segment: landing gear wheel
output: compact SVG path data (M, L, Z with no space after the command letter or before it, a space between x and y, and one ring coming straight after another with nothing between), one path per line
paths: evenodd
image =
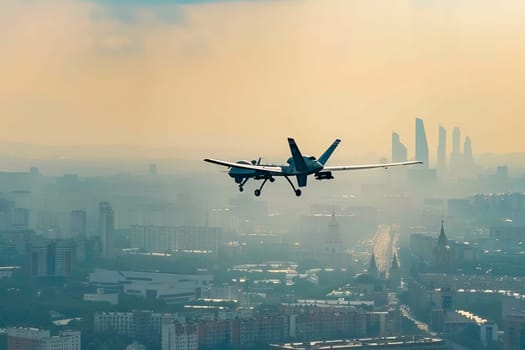
M296 196L299 196L297 197L301 196L302 193L300 189L296 189L295 192Z
M260 196L261 192L259 189L256 189L254 192L255 196L258 196L256 197Z
M276 179L272 177L269 179L272 184L275 180Z
M239 191L242 192L244 191L244 188L241 186L239 186Z

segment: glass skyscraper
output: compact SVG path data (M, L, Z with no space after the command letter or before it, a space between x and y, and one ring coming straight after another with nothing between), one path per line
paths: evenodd
M429 168L429 153L427 140L423 120L419 118L416 118L415 131L416 140L415 144L416 144L415 160L424 162L423 163L422 167Z

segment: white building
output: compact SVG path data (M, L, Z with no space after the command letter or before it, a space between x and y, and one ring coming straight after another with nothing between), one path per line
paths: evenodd
M188 253L195 252L213 254L217 254L218 252L221 233L221 229L216 227L200 226L160 226L148 225L144 226L138 225L133 225L130 230L130 242L132 247L142 249L146 252L171 252Z
M169 304L173 304L185 302L196 299L198 291L203 287L209 285L213 279L212 275L177 274L148 272L123 271L96 269L95 272L89 274L89 281L90 285L98 288L103 288L108 291L122 291L127 294L151 298L162 298Z
M125 335L136 338L160 338L162 325L171 322L185 322L185 319L176 314L168 314L154 313L151 311L134 311L132 312L96 312L94 316L94 328L95 332L104 332L111 331L115 333Z
M118 334L128 335L132 335L135 329L134 316L133 312L96 312L94 316L94 330L96 333L108 331L111 331Z
M58 336L51 336L50 331L33 328L12 327L7 329L7 349L10 350L29 349L48 350L81 350L81 331L61 331Z
M53 336L46 339L43 343L42 350L81 350L81 331L63 331L57 336Z
M220 286L206 286L201 288L201 292L200 299L211 299L219 301L219 300L224 301L239 301L241 293L240 292L239 287L232 285L224 285Z

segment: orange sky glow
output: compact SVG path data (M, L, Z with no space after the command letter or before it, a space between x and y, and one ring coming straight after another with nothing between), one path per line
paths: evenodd
M390 155L390 133L397 130L412 157L414 153L414 119L419 116L425 121L429 147L434 158L439 122L447 128L450 150L452 127L458 126L472 138L474 153L524 152L525 102L525 2L518 0L487 1L381 0L316 0L229 2L177 5L136 6L128 9L133 18L125 20L98 2L70 0L6 1L0 3L0 142L18 142L55 145L91 145L122 144L195 150L214 156L249 155L255 153L280 154L287 148L285 137L294 136L307 153L318 154L336 137L343 139L340 152L355 154L375 153L386 156Z

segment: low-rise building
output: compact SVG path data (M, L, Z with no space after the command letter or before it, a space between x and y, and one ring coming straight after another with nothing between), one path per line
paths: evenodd
M81 350L81 331L62 331L56 336L51 336L50 330L42 330L34 328L11 327L7 329L7 349L10 350Z
M184 319L177 314L163 314L145 310L138 310L130 312L96 312L94 316L94 330L96 333L111 332L128 336L134 339L143 340L148 340L155 339L160 340L162 327L162 323L179 321L184 323Z
M216 227L198 226L173 226L135 225L130 228L130 243L132 248L138 248L146 252L181 252L181 253L194 251L211 253L216 255L218 252L221 233L221 229Z
M84 301L93 302L106 302L111 304L114 305L118 304L118 295L120 295L116 292L111 292L109 293L105 292L103 288L97 288L97 292L95 293L84 293L83 298Z
M157 298L162 299L169 304L174 304L186 302L196 299L200 290L211 283L213 279L213 275L197 274L180 274L149 272L106 270L107 269L96 269L94 272L89 274L89 280L90 286L97 288L103 288L108 292L117 292L121 291L127 294L140 296L150 298Z
M198 339L197 324L185 324L177 322L165 322L162 326L161 349L164 350L198 350Z

